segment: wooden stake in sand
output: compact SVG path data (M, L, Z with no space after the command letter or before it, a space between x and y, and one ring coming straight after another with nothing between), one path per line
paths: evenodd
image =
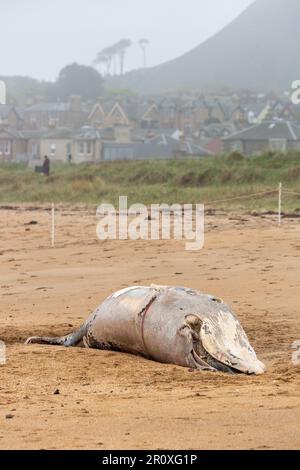
M55 207L54 203L52 203L51 216L51 247L54 248L55 246Z
M282 183L279 183L279 189L278 206L278 225L281 226L282 218Z

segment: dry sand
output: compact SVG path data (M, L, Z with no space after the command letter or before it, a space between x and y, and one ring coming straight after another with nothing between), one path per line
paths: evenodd
M299 284L300 276L300 220L286 219L279 229L275 219L220 215L207 217L205 248L199 252L185 252L183 242L98 242L95 235L95 218L91 215L67 211L58 215L57 247L50 249L50 215L44 210L27 211L23 209L0 210L0 272L1 314L0 337L7 345L7 364L0 367L0 449L7 449L187 449L275 449L300 448L300 366L293 366L291 344L300 338ZM111 292L130 285L150 283L184 285L220 296L233 306L258 354L268 365L267 375L257 377L191 372L187 369L156 363L132 356L118 353L33 345L25 346L22 341L32 334L62 335L79 326L91 311ZM24 225L35 220L38 225Z

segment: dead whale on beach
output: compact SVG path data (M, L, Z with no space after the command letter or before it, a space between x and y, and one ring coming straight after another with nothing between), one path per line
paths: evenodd
M200 370L219 371L230 373L261 374L265 373L265 366L258 359L254 350L251 346L244 330L228 305L218 298L195 290L182 287L155 286L145 287L137 286L121 290L113 294L104 301L78 330L60 338L34 337L27 339L27 344L37 343L73 347L81 343L88 348L117 351L139 355L152 360Z

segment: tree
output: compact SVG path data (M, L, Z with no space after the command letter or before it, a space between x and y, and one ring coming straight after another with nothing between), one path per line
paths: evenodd
M143 68L146 68L147 66L147 47L150 43L148 39L144 38L143 38L139 40L139 46L141 47L143 56Z
M123 75L124 71L124 65L126 52L128 48L132 46L132 41L128 39L122 39L114 44L100 51L97 55L95 61L94 59L94 64L100 66L105 65L106 69L106 74L110 76L111 69L111 65L113 65L113 75L117 74L117 58L119 58L120 70L120 75Z
M96 99L103 92L104 84L102 76L92 67L76 64L78 63L74 63L62 69L56 82L56 87L59 98L65 100L69 99L73 95L80 95L83 99L90 100Z
M124 71L124 65L126 52L129 47L131 47L132 43L132 41L128 39L121 39L115 46L116 53L119 57L120 63L120 75L123 75Z
M108 61L109 59L107 55L102 51L98 53L94 61L93 60L93 65L99 66L101 71L102 69L102 65L104 65L105 72L104 73L104 74L108 74L109 72L109 66Z
M101 68L102 63L105 67L105 71L106 75L110 74L112 62L114 57L116 53L116 49L114 45L105 48L98 53L94 62L95 65L100 65Z

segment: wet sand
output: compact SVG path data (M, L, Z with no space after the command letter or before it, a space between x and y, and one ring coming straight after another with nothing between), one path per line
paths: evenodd
M276 218L229 215L214 215L206 217L206 239L204 249L198 252L186 252L181 241L134 242L130 241L98 241L95 234L96 220L92 213L64 210L57 215L56 248L50 248L50 215L45 209L29 210L24 207L0 210L0 278L1 308L0 338L7 343L7 364L0 367L0 449L276 449L300 449L300 366L293 366L291 344L300 338L299 288L300 284L300 219L285 219L281 228L276 225ZM130 285L146 285L151 283L189 286L221 297L233 307L259 356L268 365L268 373L258 377L192 372L183 368L155 363L141 358L112 352L33 345L25 347L24 340L33 334L54 335L66 334L79 326L104 298L114 291ZM26 225L33 221L39 222L35 225Z

